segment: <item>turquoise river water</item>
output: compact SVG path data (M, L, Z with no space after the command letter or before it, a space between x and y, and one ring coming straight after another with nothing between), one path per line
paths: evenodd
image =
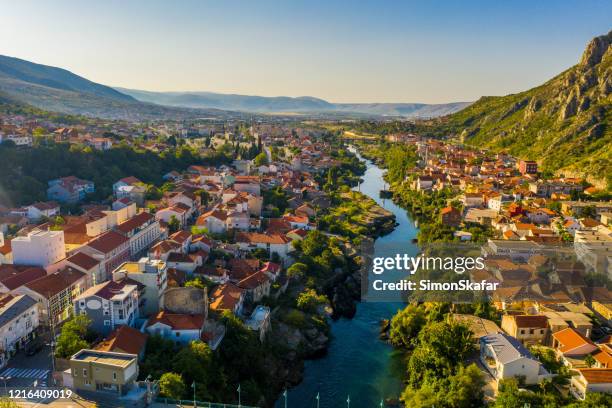
M379 324L381 319L389 318L404 305L399 299L395 301L375 301L363 300L357 306L357 312L353 319L341 319L331 323L332 338L327 353L324 357L306 362L303 382L287 391L287 408L317 408L316 394L320 395L319 408L338 408L347 406L347 399L350 395L350 407L363 408L378 408L382 399L398 397L402 389L402 374L406 368L402 356L386 343L379 339ZM385 171L366 159L367 168L360 186L355 188L374 199L377 203L395 214L398 224L393 232L376 240L374 256L393 256L397 253L417 254L417 247L411 240L416 237L417 229L405 210L388 200L380 199L379 192L384 186L383 176ZM281 408L285 406L284 396L277 401L276 407Z

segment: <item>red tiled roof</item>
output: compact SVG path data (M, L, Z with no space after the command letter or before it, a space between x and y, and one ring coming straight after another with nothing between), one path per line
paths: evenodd
M66 259L69 262L81 268L86 271L88 271L98 265L100 262L88 255L82 252L79 252Z
M48 299L52 297L75 283L87 274L70 267L67 267L54 273L47 275L25 284L28 288L40 294Z
M129 242L129 238L126 237L117 232L113 231L108 231L92 241L86 245L96 250L105 254L108 253L122 245Z
M589 344L595 346L593 342L589 339L584 336L579 332L572 328L567 328L554 333L553 333L552 337L560 343L558 349L563 353L570 351L584 345Z
M164 311L160 311L156 316L150 319L147 326L151 326L159 322L172 328L172 330L201 330L204 324L204 315L175 314L167 313Z
M547 328L548 317L541 315L514 315L515 322L518 328Z
M27 266L0 265L0 281L7 289L12 290L22 286L27 283L45 276L48 274L45 269L39 267Z
M95 347L95 349L105 351L123 352L126 353L139 355L144 349L148 336L148 335L126 325L121 325L108 336L109 337Z
M238 286L241 288L249 290L250 289L254 289L260 286L269 280L269 278L263 271L259 271L239 281Z
M120 224L116 228L117 230L125 234L130 232L135 229L144 225L154 218L152 214L145 212L141 212L128 220Z
M215 310L233 310L240 300L243 290L237 286L229 283L217 287L211 296L213 300L210 305L210 309Z
M578 370L582 375L588 383L593 384L597 383L602 384L608 384L612 383L612 368L583 368Z
M284 235L278 234L267 234L259 233L251 232L253 233L242 232L237 233L235 238L236 242L258 243L281 244L285 244L289 242L288 238Z

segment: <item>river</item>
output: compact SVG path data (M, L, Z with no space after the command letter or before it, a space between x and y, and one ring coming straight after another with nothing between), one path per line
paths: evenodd
M379 339L379 323L381 319L392 317L397 310L403 307L401 301L374 300L370 301L362 301L357 306L357 312L353 319L340 319L331 323L332 338L326 355L319 359L307 361L305 365L304 379L297 387L288 390L287 408L312 408L317 406L316 395L320 394L320 408L339 408L347 406L347 397L350 396L350 407L371 408L379 407L381 399L389 397L398 397L402 389L402 378L405 368L403 356L387 344ZM374 199L378 204L395 214L398 224L393 232L376 240L375 245L375 256L393 256L397 253L417 254L417 247L410 241L416 237L417 229L405 211L390 200L380 199L379 192L384 186L383 176L384 171L370 161L358 156L368 164L361 185L355 188ZM275 407L280 408L284 407L284 398L281 396Z

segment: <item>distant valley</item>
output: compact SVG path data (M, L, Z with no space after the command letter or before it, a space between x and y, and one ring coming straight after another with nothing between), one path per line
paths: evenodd
M382 116L392 116L412 118L430 118L457 112L470 104L470 102L461 102L442 104L403 103L334 103L318 98L308 96L298 97L288 97L284 96L270 97L204 92L156 92L137 90L117 87L115 89L140 101L170 106L196 108L212 108L226 110L263 113L290 112L300 113L319 112L330 112Z

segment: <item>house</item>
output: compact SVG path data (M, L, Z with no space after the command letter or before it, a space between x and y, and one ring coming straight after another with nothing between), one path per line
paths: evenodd
M4 367L11 356L24 347L26 343L35 337L36 330L39 325L39 320L38 305L36 300L26 295L11 297L7 302L0 305L0 368Z
M39 313L40 323L46 326L54 326L64 321L72 315L73 306L73 300L85 290L88 288L87 283L87 274L70 267L66 267L58 271L26 283L13 291L16 294L28 295L37 301L39 308Z
M267 261L269 262L265 262L261 270L264 273L274 282L280 277L282 266L276 263Z
M182 245L172 240L165 240L159 242L150 248L148 256L152 259L158 259L166 261L169 255L173 253L182 253Z
M219 234L227 232L227 212L220 210L212 210L199 216L195 224L199 226L204 226L210 233Z
M146 331L152 335L158 335L171 340L178 344L187 344L192 341L200 340L204 329L205 319L204 315L182 314L178 314L168 313L164 311L160 311L157 315L148 320Z
M76 315L81 314L85 314L92 320L91 328L97 332L106 335L115 329L118 325L125 325L132 326L139 315L139 293L137 285L132 284L129 280L125 279L121 281L115 281L111 280L101 283L90 288L78 296L74 298L74 312Z
M142 212L124 222L119 224L115 229L118 232L129 238L130 255L134 259L146 252L154 243L160 239L161 235L160 225L153 215L146 212Z
M501 328L507 333L515 338L523 344L523 345L528 346L535 344L544 344L548 331L548 318L543 315L503 315L502 317Z
M27 218L32 221L39 220L43 218L51 218L59 215L60 211L60 207L57 203L53 201L47 202L38 202L26 207L27 211Z
M552 334L552 346L566 361L570 361L567 359L579 359L598 350L597 346L589 339L573 328L567 328Z
M19 265L27 265L40 266L45 268L65 258L66 256L64 238L64 231L38 230L34 230L26 236L21 236L13 238L11 243L13 263Z
M462 217L461 213L458 209L448 206L449 207L442 208L440 212L440 218L441 222L445 225L454 227L458 226L461 222Z
M47 196L49 199L64 203L75 203L83 200L87 194L93 193L95 189L94 183L90 181L80 179L74 176L61 178L52 180L48 182Z
M72 267L86 274L87 276L87 286L90 287L101 282L106 278L106 274L101 265L100 261L97 260L83 252L78 252L67 258L65 262L66 266Z
M243 289L247 300L254 303L257 303L270 294L271 280L269 276L264 271L258 271L243 279L238 282L237 286Z
M236 234L235 240L241 250L250 251L258 248L266 250L272 256L275 252L281 259L285 260L290 250L290 240L285 235L279 234L266 234L251 232L240 232Z
M159 221L163 221L168 224L173 217L179 221L180 227L186 225L188 218L190 208L185 205L179 202L178 204L165 208L158 210L155 214L155 218Z
M173 268L184 272L190 274L194 272L198 267L203 265L204 261L201 255L196 253L192 254L188 254L172 252L166 257L166 261L169 268Z
M521 160L520 159L518 169L519 167L519 171L522 175L531 174L537 174L538 170L538 167L537 162L530 160Z
M85 253L97 260L102 264L106 275L105 279L109 279L113 270L123 263L130 260L130 239L126 236L116 231L108 231L97 238L91 241L81 248L80 251Z
M241 314L245 298L245 294L243 289L231 283L227 283L216 287L210 297L211 301L210 305L210 309L214 311L220 312L228 310L237 315Z
M572 377L570 385L570 392L577 398L583 400L585 399L587 394L594 392L612 394L612 368L581 368L576 370L579 374Z
M159 301L168 284L167 269L167 265L164 261L158 260L152 260L148 258L142 258L137 262L127 262L118 267L113 273L113 280L121 280L126 278L139 283L144 286L144 290L142 294L139 298L139 314L145 316L156 314L158 312L160 303Z
M524 378L526 384L536 384L540 382L540 376L547 374L537 359L516 339L504 333L491 333L480 338L480 360L485 367L497 381L511 378L520 377Z
M82 349L71 357L69 361L72 385L75 390L88 391L92 392L97 391L110 392L114 393L118 396L125 395L127 392L136 387L136 382L139 370L138 365L138 356L134 354L121 353L115 352L86 349Z
M126 325L121 325L107 336L102 342L95 346L95 350L101 351L133 354L137 355L139 360L142 360L144 357L146 342L148 338L148 334L142 333L138 330Z
M181 252L185 254L189 252L192 239L193 235L189 232L184 230L180 230L169 236L169 239L180 244L181 246Z
M118 193L120 189L120 188L125 187L141 185L145 184L137 178L132 176L130 176L121 179L115 183L114 183L112 187L113 188L113 192L119 199Z

